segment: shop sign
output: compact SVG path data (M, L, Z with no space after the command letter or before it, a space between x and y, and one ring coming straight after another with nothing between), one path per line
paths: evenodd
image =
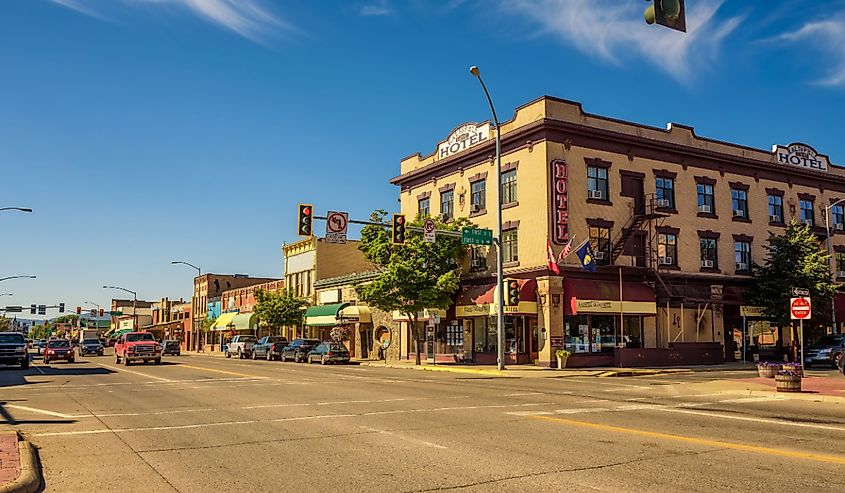
M479 305L458 305L456 308L456 317L469 317L497 315L496 304L486 303ZM519 306L509 306L507 305L503 307L503 313L508 314L537 314L537 303L532 301L520 301Z
M562 336L551 336L550 339L550 346L554 348L557 348L564 347L564 337Z
M466 124L462 125L453 131L446 140L438 144L438 159L443 159L487 141L490 137L490 123L485 123L481 125L471 124Z
M562 245L567 244L569 240L569 226L568 207L567 184L568 173L567 164L564 160L554 160L550 162L551 194L551 206L552 240L555 244Z
M614 300L587 300L572 298L570 307L574 316L581 312L590 313L621 313L632 314L651 315L656 314L656 302L627 301L621 302Z
M827 171L830 164L827 156L819 154L811 147L807 145L798 143L793 143L786 147L780 146L775 146L774 151L776 163L812 169L823 171Z
M740 316L747 317L760 317L762 318L766 316L764 312L765 308L761 306L752 306L740 305Z

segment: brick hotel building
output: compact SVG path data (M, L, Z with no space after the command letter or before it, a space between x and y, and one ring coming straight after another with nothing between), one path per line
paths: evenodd
M769 232L782 232L791 219L811 225L822 240L826 238L824 207L845 196L845 169L830 164L828 157L801 143L775 147L770 151L699 137L690 126L671 124L662 129L585 113L579 103L544 96L516 109L513 119L502 123L502 154L503 248L505 277L520 279L522 293L519 305L506 307L506 351L508 363L553 365L555 348L571 350L570 366L689 364L728 361L769 345L785 345L757 308L744 305L742 291L749 285L751 261L762 261ZM402 160L400 174L390 181L400 187L401 212L410 216L468 217L481 227L495 229L496 183L494 129L488 123L460 125L427 156L416 154ZM430 358L491 363L496 359L495 251L489 247L474 247L463 270L462 288L425 348ZM548 239L557 254L571 238L575 246L588 239L592 244L599 267L595 274L582 270L574 253L562 263L560 276L548 270L546 247ZM845 213L841 205L830 208L834 272L845 277Z

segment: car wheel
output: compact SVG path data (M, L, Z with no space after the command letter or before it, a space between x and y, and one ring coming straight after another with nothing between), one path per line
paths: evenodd
M231 353L228 352L228 349L225 353L225 357L228 359L229 358L231 358Z
M252 360L256 360L257 358L257 353L254 349L251 354L251 358Z
M162 361L161 358L156 358L154 361L155 365L160 365Z
M294 361L295 363L299 363L303 361L299 352L298 352L294 354Z
M243 355L240 348L239 348L237 352L237 358L239 359L243 359Z
M124 357L124 366L130 366L130 360L128 358Z

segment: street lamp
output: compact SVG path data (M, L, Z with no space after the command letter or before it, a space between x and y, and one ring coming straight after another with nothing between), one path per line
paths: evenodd
M0 281L11 280L9 279L27 278L34 279L37 277L34 275L14 275L16 276L11 276L0 278Z
M103 288L106 289L111 289L120 290L129 293L133 295L133 330L138 330L137 304L137 293L134 291L120 287L114 286L108 286L104 285Z
M471 74L477 78L481 85L491 110L496 129L496 140L495 144L496 160L496 218L497 276L497 291L498 295L497 306L497 367L500 371L505 369L504 360L504 321L503 308L504 302L503 275L502 217L501 163L501 141L500 126L493 103L488 90L482 78L478 66L473 66L469 69Z
M198 318L199 306L199 300L198 296L194 296L196 289L192 294L192 300L197 299L193 304L191 316L192 315L194 338L195 339L197 352L201 349L201 344L199 336L199 322ZM198 267L186 261L171 261L172 265L182 264L197 270L197 277L201 277L201 269Z
M845 201L845 197L832 203L824 208L825 222L827 237L827 247L829 270L831 281L834 281L833 266L831 240L831 234L829 222L829 213L830 209L839 204ZM838 332L835 308L835 291L831 303L831 318L833 329L834 331Z
M2 207L1 209L0 207L0 211L15 210L27 213L30 213L34 211L30 208L12 207Z

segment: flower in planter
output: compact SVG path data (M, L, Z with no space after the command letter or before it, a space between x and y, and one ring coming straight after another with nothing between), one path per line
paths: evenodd
M764 362L758 362L757 365L759 367L764 367L762 368L771 367L780 367L784 364L779 362L766 361Z
M555 356L558 358L567 358L571 356L571 352L567 350L563 349L559 349L555 351Z
M800 373L790 370L782 370L778 372L779 377L780 376L785 376L796 377L800 378L801 377Z

